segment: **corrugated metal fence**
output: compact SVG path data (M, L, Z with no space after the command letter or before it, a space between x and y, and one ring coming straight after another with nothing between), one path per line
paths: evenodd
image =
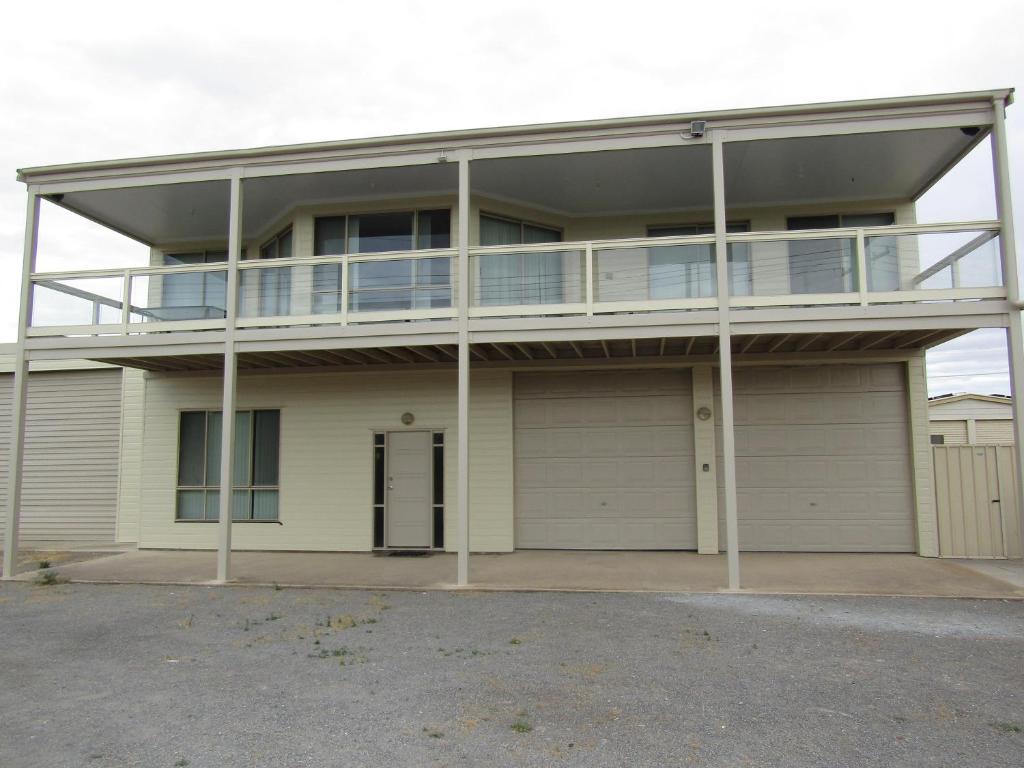
M1018 512L1018 493L1015 468L1015 447L1004 445L933 446L939 533L940 556L948 557L1006 558L1022 556Z

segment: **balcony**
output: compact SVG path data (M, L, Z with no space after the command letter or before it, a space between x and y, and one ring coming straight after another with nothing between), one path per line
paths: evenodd
M729 306L738 310L838 306L918 305L1006 298L998 246L1000 224L994 221L790 231L736 232L726 235L729 278ZM470 247L470 319L504 319L511 328L517 319L556 316L565 318L674 312L673 321L684 326L693 312L718 308L715 235L680 236ZM457 249L424 250L240 261L236 328L241 329L408 323L424 324L457 318ZM172 332L225 330L227 313L227 269L224 263L32 274L29 337L132 336Z
M31 358L82 356L149 366L218 367L232 339L241 360L338 364L341 350L366 350L358 361L452 363L465 348L477 362L644 353L715 355L730 336L741 354L912 350L979 328L1006 327L1020 297L1015 259L998 206L974 201L1004 195L997 178L955 181L952 171L982 156L988 174L1000 163L992 131L1008 94L983 93L704 115L706 131L693 133L690 117L670 116L567 126L529 127L23 170L30 191L24 345ZM34 232L41 203L59 207L146 247L127 262L107 260L89 244L50 257ZM920 208L921 197L942 183L959 204L936 215Z

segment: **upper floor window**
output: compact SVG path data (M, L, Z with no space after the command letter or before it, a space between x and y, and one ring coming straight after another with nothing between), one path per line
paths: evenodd
M314 255L320 256L412 250L417 249L450 248L451 242L451 215L448 209L316 217L314 224Z
M563 239L561 231L552 227L531 223L525 221L481 214L479 241L481 246L523 244L553 242L559 242Z
M293 254L293 250L292 243L293 239L292 228L289 226L261 246L259 257L260 259L291 258Z
M188 272L181 274L165 274L160 279L160 293L159 306L150 307L147 311L152 320L165 321L224 318L226 314L226 271ZM163 259L164 266L194 265L227 262L227 250L212 249L185 252L165 253Z
M479 302L485 306L505 306L561 303L565 301L565 276L564 255L559 252L527 252L504 254L487 254L479 257ZM479 240L481 246L530 244L562 241L562 232L557 229L524 221L481 214Z
M315 218L314 225L314 254L318 256L394 252L416 250L450 248L450 211L446 209L405 212L359 214ZM428 259L391 259L353 263L351 267L349 310L354 311L380 311L451 306L450 258L442 256ZM313 285L313 311L317 314L340 312L341 307L341 265L323 264L314 266Z
M711 297L715 295L716 276L713 244L701 244L650 248L648 254L649 298L656 299ZM727 256L731 295L752 295L752 280L749 243L730 243L727 247ZM714 234L714 224L700 224L652 226L647 229L648 237L675 237ZM728 233L751 231L749 222L728 222L726 229Z
M840 293L855 291L857 286L855 243L854 238L828 238L789 241L789 262L790 292L795 293ZM867 244L866 256L868 289L875 291L894 291L900 288L899 264L896 237L873 237ZM864 214L839 214L791 217L787 219L787 230L797 230L887 226L895 223L895 215L891 212Z

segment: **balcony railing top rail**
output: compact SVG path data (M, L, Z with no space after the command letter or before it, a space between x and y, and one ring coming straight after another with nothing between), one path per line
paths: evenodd
M977 221L791 231L728 232L729 305L741 308L975 300L1006 297L996 242L1001 230L998 221ZM630 313L709 309L718 305L714 234L470 247L469 316L479 318ZM240 261L238 328L449 319L457 317L456 248ZM174 330L206 330L225 328L227 263L32 273L33 305L29 336L132 334Z

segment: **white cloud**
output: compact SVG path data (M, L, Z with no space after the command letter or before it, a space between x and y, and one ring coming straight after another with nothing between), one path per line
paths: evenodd
M13 180L13 168L38 164L470 127L1012 86L1024 70L1017 37L1024 11L1017 2L987 2L965 9L961 2L863 2L848 6L816 2L688 4L638 1L622 5L524 0L513 5L431 2L220 4L207 1L154 6L123 2L19 4L6 9L0 41L0 164L9 170L0 185L0 341L14 339L24 210L24 188ZM139 258L137 250L49 209L44 219L42 265L48 268L120 263ZM968 388L991 392L1006 389L994 375L996 331L972 334L929 355L936 391ZM991 214L991 195L985 184L990 161L981 153L922 201L922 221ZM1024 120L1013 109L1009 121L1013 179L1024 200Z

